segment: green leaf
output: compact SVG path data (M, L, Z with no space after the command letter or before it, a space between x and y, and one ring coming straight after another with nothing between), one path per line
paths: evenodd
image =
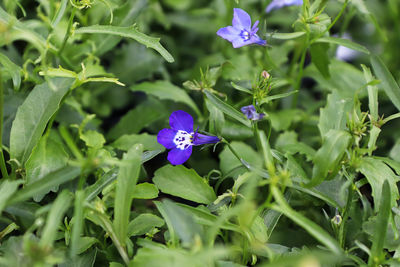
M342 254L342 250L336 240L332 237L318 225L301 214L292 209L287 203L284 198L282 194L276 186L271 188L273 196L278 204L273 206L276 211L280 212L300 226L309 233L317 240L330 249L333 253L338 255Z
M136 199L152 199L158 197L159 191L157 187L153 184L147 183L140 183L142 184L138 184L134 187L133 194L133 198Z
M366 157L361 159L358 169L367 179L372 189L372 195L374 199L375 206L375 211L378 211L379 206L381 202L381 198L384 197L383 192L383 185L385 180L388 181L391 193L391 207L396 206L396 200L399 199L399 194L398 189L396 184L399 180L399 179L388 166L379 159Z
M220 111L216 106L212 105L208 99L206 99L205 102L207 108L210 114L209 117L209 129L210 133L212 133L216 135L220 135L225 124L225 120L223 112Z
M90 186L85 188L86 201L89 202L95 198L105 187L113 182L117 177L118 173L118 169L114 168L109 171L103 175L94 184Z
M205 208L202 206L197 207L193 207L183 204L178 203L178 205L184 209L193 216L194 220L199 224L201 224L207 226L213 226L218 221L218 217L210 212L207 208ZM242 233L240 227L228 221L224 221L219 227L222 229L234 231L240 233Z
M69 207L72 197L68 189L61 192L53 203L47 217L46 224L43 230L40 242L39 244L44 248L48 248L52 245L56 238L57 231L62 219L64 214Z
M251 127L251 124L249 120L240 112L225 102L221 100L215 96L210 92L208 90L204 90L203 92L213 105L214 105L224 113L229 116L235 119L243 124L248 127Z
M193 218L189 213L179 206L173 202L167 199L162 202L154 202L167 223L169 230L173 229L173 231L177 234L179 238L182 242L183 246L188 246L193 243L196 235L200 237L202 236L202 228L195 222Z
M381 264L385 259L385 253L383 249L384 244L389 221L389 218L391 214L392 201L391 200L391 192L392 190L388 180L384 180L382 188L382 197L380 200L378 209L379 211L376 224L375 231L372 244L371 253L368 262L369 266L376 266Z
M237 84L233 82L231 82L232 87L237 90L240 91L244 92L251 95L254 93L251 90Z
M114 210L114 226L116 234L120 242L124 244L126 239L131 207L133 193L137 182L140 169L141 165L141 158L143 149L142 145L139 144L132 147L123 157L119 171L117 181L115 193Z
M22 69L17 65L10 60L7 56L1 53L0 54L0 64L4 66L6 68L2 71L8 72L11 76L13 82L14 88L14 89L18 90L20 86L21 82L21 73Z
M346 150L349 145L351 138L350 134L344 131L338 130L330 130L324 137L324 141L321 147L315 155L313 162L314 162L313 175L312 180L309 185L313 185L314 186L319 184L329 176L333 176L337 170L341 165L340 162Z
M374 55L372 55L370 59L371 60L371 64L378 79L381 80L381 86L389 98L398 110L400 110L400 89L394 78L386 66L383 62L378 56Z
M128 27L124 27L107 25L92 25L94 26L81 27L75 30L74 33L77 34L90 33L115 35L128 38L131 38L142 44L155 50L166 60L171 63L174 62L174 58L172 56L160 43L158 38L151 37L145 34L138 31L135 26Z
M15 194L14 197L9 200L8 205L13 204L24 201L37 195L42 194L49 191L53 188L74 179L81 173L81 169L78 167L71 166L67 166L55 171L50 173L41 179L30 184L26 186Z
M133 86L129 88L133 91L142 91L146 93L154 96L162 100L170 100L176 102L180 102L185 104L192 108L196 112L198 116L201 116L201 113L194 102L184 90L178 87L167 81L158 81L154 82L144 82Z
M377 86L373 85L368 85L367 88L368 92L368 96L369 102L368 101L369 106L369 110L372 118L372 120L376 122L379 118L378 109L378 90ZM369 83L375 80L373 76L372 75L371 70L367 67L365 65L361 64L366 82Z
M128 237L143 235L147 233L154 228L158 228L162 227L165 223L163 219L155 215L147 213L142 213L128 224Z
M85 142L86 146L97 149L101 149L106 141L103 135L100 133L96 131L92 130L88 130L80 135L80 138Z
M0 215L6 206L7 202L13 195L17 190L19 186L22 182L17 180L18 181L3 180L0 186Z
M55 28L62 18L65 12L68 2L68 0L61 0L61 1L53 18L51 22L51 26L54 28Z
M335 90L330 94L328 95L327 100L327 105L323 108L320 109L320 114L318 126L319 130L320 130L321 136L325 136L330 130L346 130L346 124L348 113L352 110L354 102L352 98L344 96L339 91Z
M121 136L125 134L136 134L140 132L143 128L149 125L155 121L162 119L168 116L167 112L161 102L155 99L150 99L143 102L133 109L124 115L118 122L108 133L106 137L107 140L112 139L116 139ZM131 123L134 121L136 123Z
M33 149L37 144L49 120L58 109L61 101L68 91L73 81L72 79L64 78L53 78L39 85L35 86L23 103L18 109L16 116L12 125L10 137L10 153L11 159L17 159L21 164L25 164L29 157Z
M301 32L285 33L278 33L272 32L274 33L267 33L266 36L273 39L284 40L288 40L297 38L302 36L306 33L305 32Z
M363 46L353 42L351 40L334 37L321 37L314 42L319 43L328 43L335 44L339 45L344 46L353 50L361 52L366 54L370 54L369 50Z
M327 51L329 47L327 44L319 43L315 43L317 44L313 44L310 46L310 50L312 61L317 68L320 72L326 79L330 79L329 66L329 62L330 64L329 58L327 54Z
M53 139L54 138L43 136L33 151L30 157L26 163L26 183L30 184L41 179L50 173L55 171L67 165L68 158L68 154L64 150L63 145ZM44 192L44 194L34 196L35 201L40 201L44 195L49 192ZM57 186L56 188L51 189L54 191L58 190Z
M138 134L124 135L119 138L111 144L111 146L117 149L126 151L134 145L137 144L142 144L143 146L143 150L165 150L165 148L157 142L157 137L154 135L150 135L146 133L142 133L144 134Z
M73 220L71 235L70 255L73 257L83 252L89 248L93 244L97 241L97 239L89 237L84 238L80 236L83 233L84 219L85 192L81 188L75 192L75 193ZM86 246L87 243L91 244ZM92 240L93 242L89 241Z
M153 180L154 184L163 192L171 195L176 196L199 203L210 204L217 198L211 186L209 186L205 180L197 174L195 170L191 169L188 169L181 165L176 166L166 165L156 171Z
M91 237L80 237L79 240L77 249L77 253L80 254L84 252L94 245L95 243L99 243L99 240L97 238Z
M263 162L260 154L255 151L252 147L241 142L232 142L231 145L234 150L238 153L239 157L250 163L256 167L262 167ZM226 145L225 147L219 156L220 160L220 169L225 175L229 174L233 177L243 172L237 173L229 173L237 168L242 166L242 164L234 155Z
M29 25L33 22L28 20L23 22L18 21L18 19L10 15L6 12L0 7L0 24L4 25L5 28L9 27L10 29L7 34L7 38L0 38L0 47L6 43L4 42L10 43L16 40L22 40L26 41L30 43L39 51L43 53L46 48L47 47L52 49L56 49L50 44L52 43L47 43L45 39L41 35L30 29Z

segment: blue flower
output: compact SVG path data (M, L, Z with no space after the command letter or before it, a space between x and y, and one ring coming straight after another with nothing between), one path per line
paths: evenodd
M301 5L303 4L303 0L274 0L267 6L266 11L268 13L273 10L275 9L279 9L285 6L297 5Z
M248 13L243 10L238 8L234 8L234 13L232 22L232 26L228 26L220 29L217 31L217 35L231 42L234 48L238 48L246 45L255 44L262 45L266 45L266 41L261 39L257 34L259 21L256 21L252 27L251 24L251 19Z
M221 139L215 136L210 136L201 134L193 131L193 119L191 115L181 110L177 110L179 111L175 111L170 115L169 122L171 129L169 128L162 129L157 136L157 141L166 148L171 150L169 151L167 159L174 165L178 165L182 164L188 160L192 153L192 146L195 145L211 144L219 142Z
M260 120L266 115L263 113L257 113L255 107L253 105L249 105L247 106L243 106L241 109L242 113L249 119L252 120Z

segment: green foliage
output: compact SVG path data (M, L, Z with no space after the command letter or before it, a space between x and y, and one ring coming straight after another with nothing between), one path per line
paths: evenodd
M216 196L212 188L208 185L206 181L197 174L195 170L186 168L182 166L175 166L167 165L157 170L153 179L153 181L155 184L162 192L189 200L200 203L208 204L215 200Z
M169 266L230 267L253 266L398 266L400 262L400 209L399 205L400 149L400 106L399 1L355 0L349 1L306 0L302 5L285 6L266 13L265 8L273 1L113 0L54 0L50 1L0 0L0 266L111 266ZM194 127L192 138L201 143L203 134L217 136L220 142L193 146L190 159L175 167L168 162L167 153L180 153L173 140L163 140L162 129L183 130L169 121L170 114L178 109L192 114ZM255 44L237 48L215 33L232 22L234 8L241 8L250 15L252 23L258 20L258 37L267 41L266 47ZM253 104L257 116L249 117L240 110Z

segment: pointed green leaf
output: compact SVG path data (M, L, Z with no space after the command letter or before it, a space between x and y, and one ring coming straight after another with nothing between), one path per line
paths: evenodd
M328 43L335 44L339 45L344 46L353 50L358 51L363 53L368 54L370 53L368 49L363 46L353 42L351 40L334 37L322 37L318 39L314 42L321 43Z
M171 101L184 103L190 107L200 116L201 114L199 110L194 102L184 90L178 87L167 81L158 81L154 82L145 82L135 85L130 88L133 91L142 91L146 93L154 96L162 100L171 100Z
M400 110L400 89L394 78L386 66L383 62L378 56L372 54L371 59L371 63L375 73L377 77L381 82L381 86L389 98L398 110Z
M68 78L53 78L39 85L35 86L23 103L18 109L16 116L12 125L10 137L10 153L11 159L16 159L23 165L28 159L33 149L39 141L40 138L49 120L58 109L61 101L68 91L72 84L73 80Z
M340 162L350 142L351 138L350 134L344 131L338 130L331 130L325 135L323 144L320 148L315 155L313 162L314 162L313 175L312 180L309 185L313 185L314 186L319 184L338 169L340 166Z
M124 244L127 236L127 232L131 208L132 199L134 190L137 182L140 169L141 165L141 159L143 148L141 144L139 144L132 147L123 157L118 175L115 193L114 210L114 222L113 222L116 234L121 243Z
M380 159L366 157L361 160L358 170L366 177L372 189L372 195L374 199L375 206L375 211L378 211L378 208L381 202L381 198L384 197L382 190L385 180L388 181L391 193L391 207L396 206L396 200L399 199L399 194L398 189L396 184L399 180L399 177L395 175L391 169L384 163Z
M214 105L224 113L229 116L235 119L243 124L248 127L251 127L251 124L249 120L240 112L225 102L221 100L215 96L210 92L206 90L203 91L212 104Z
M75 30L75 34L91 33L102 34L107 34L114 35L122 37L131 38L142 44L155 50L166 60L171 63L174 62L174 58L172 56L160 43L160 39L158 38L151 37L139 31L133 26L129 27L125 27L106 25L92 25L94 26L81 27Z
M215 200L216 196L211 186L209 186L205 180L197 174L195 170L191 169L188 169L181 165L176 166L166 165L156 171L153 180L154 184L163 192L171 195L176 196L199 203L209 204Z

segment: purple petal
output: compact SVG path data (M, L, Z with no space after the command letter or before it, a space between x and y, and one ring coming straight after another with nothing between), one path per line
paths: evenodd
M250 41L250 40L245 41L244 39L239 36L240 37L238 37L232 41L231 41L234 48L238 48L243 46L251 44Z
M251 30L252 30L252 32L256 33L258 30L257 25L258 27L259 21L257 20L254 24Z
M249 39L248 44L257 44L263 46L267 45L266 44L266 41L262 39L256 34L255 33L252 37L251 35L250 41Z
M303 0L274 0L267 6L266 11L268 13L273 10L275 9L279 9L285 6L297 5L301 5L303 4Z
M231 42L235 39L238 38L241 32L241 30L239 30L231 26L227 26L227 27L222 28L217 31L217 35L218 35L223 38Z
M239 8L234 8L234 13L232 22L232 26L241 30L245 29L249 31L251 30L251 18L249 14L243 10Z
M157 142L164 146L165 148L170 149L177 147L173 141L173 140L177 132L177 131L170 129L165 128L165 129L160 130L157 136Z
M196 133L194 137L193 144L194 145L212 144L221 141L221 139L216 136L210 136L197 133Z
M176 148L172 149L168 154L167 160L168 159L172 165L178 165L182 164L188 160L191 155L192 151L192 146L189 146L187 149L183 150Z
M180 110L176 111L175 111L170 115L169 119L169 123L172 129L177 131L179 130L183 130L189 133L193 132L193 119L191 115L184 111Z

